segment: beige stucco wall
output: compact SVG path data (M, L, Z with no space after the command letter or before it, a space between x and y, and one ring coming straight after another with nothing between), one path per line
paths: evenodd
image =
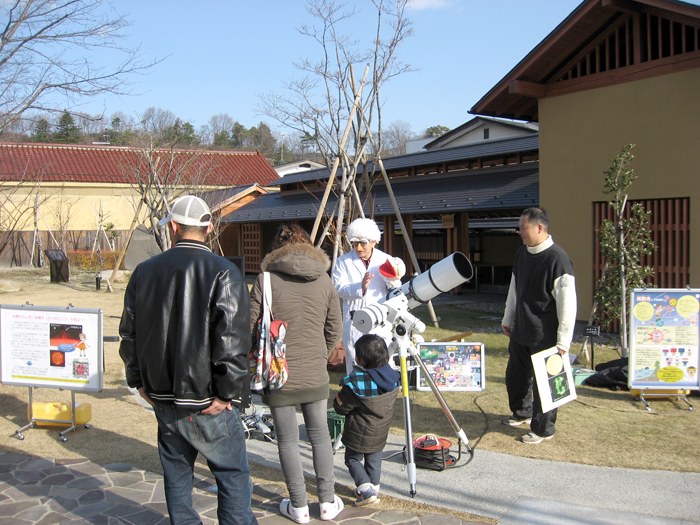
M53 231L59 230L58 219L59 210L62 217L71 214L67 230L95 230L98 225L98 213L102 208L104 215L103 222L114 223L114 230L128 230L133 220L139 197L131 185L87 184L55 184L43 182L39 190L41 201L38 227L40 231L46 231L47 227ZM33 207L36 188L31 184L16 189L10 198L17 206ZM17 230L30 231L34 229L34 213L30 210L24 217L23 224L17 226ZM8 211L3 211L3 227L7 228ZM28 198L27 193L33 193Z
M578 93L539 100L540 130L540 201L551 217L551 232L555 241L567 250L574 263L578 296L578 319L587 319L591 310L594 285L592 267L594 241L593 222L593 202L607 200L603 192L604 172L624 145L635 142L633 168L638 178L630 188L630 199L690 197L690 286L700 286L700 185L697 180L700 173L700 95L700 68Z
M522 241L519 235L515 234L510 236L501 235L497 236L484 236L483 241L483 263L496 266L511 266L513 263L514 255L518 248L522 245Z

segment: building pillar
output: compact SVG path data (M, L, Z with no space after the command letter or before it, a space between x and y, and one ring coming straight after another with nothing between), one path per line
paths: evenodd
M473 261L471 261L470 250L469 219L470 219L468 212L461 212L458 217L459 225L456 229L457 231L457 250L461 252L469 258L472 263L472 267L474 268L474 272L473 280L476 280L476 268ZM465 285L460 285L459 290L461 291L465 289Z
M411 245L413 245L413 230L412 226L413 220L413 215L407 215L403 217L405 226L407 231L403 234L408 236L406 237L411 240ZM412 260L407 247L404 240L404 252L408 256L404 258L404 262L406 266L406 275L412 276L415 271Z
M392 216L387 216L383 218L384 235L383 236L383 249L387 254L394 255L395 251L394 226L394 220Z
M470 251L469 224L469 212L463 212L459 214L459 223L457 235L457 242L456 247L458 251L460 251L469 257Z

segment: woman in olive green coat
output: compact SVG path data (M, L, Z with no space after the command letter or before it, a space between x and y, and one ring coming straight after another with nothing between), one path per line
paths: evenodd
M274 318L288 323L285 340L288 378L282 389L272 391L262 399L271 409L277 437L279 457L290 496L281 502L280 509L284 515L298 523L307 523L310 519L299 446L299 432L296 417L295 405L300 404L312 449L322 520L334 519L343 510L343 502L334 492L333 453L327 422L327 401L329 394L328 358L342 335L342 322L339 298L328 273L330 261L325 252L313 246L306 232L297 225L281 225L273 242L273 251L262 260L262 270L270 273L272 293L271 309ZM261 314L263 278L261 273L251 291L251 332Z

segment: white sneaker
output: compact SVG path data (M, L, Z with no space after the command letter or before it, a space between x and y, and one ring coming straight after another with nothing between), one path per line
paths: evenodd
M320 506L320 519L325 521L332 520L338 516L342 512L344 508L344 502L336 495L334 495L334 501L330 503L326 502L321 502L319 506Z
M522 436L521 440L525 443L532 444L539 444L545 440L549 440L553 438L553 435L547 436L540 436L532 431Z
M289 499L286 498L281 501L279 508L280 512L285 516L297 523L304 524L310 522L309 510L308 505L300 508L295 508Z

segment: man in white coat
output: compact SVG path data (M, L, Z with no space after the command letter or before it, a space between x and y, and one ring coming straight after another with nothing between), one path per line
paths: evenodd
M396 259L378 249L376 245L381 238L381 233L376 223L372 219L361 218L353 221L347 228L346 236L353 249L337 259L332 275L333 282L343 303L343 344L346 350L346 370L349 375L352 371L355 358L354 342L363 334L351 325L354 312L377 302L388 294L391 280L380 273L380 267L388 260ZM370 332L384 338L388 345L392 338L392 325L375 328Z

